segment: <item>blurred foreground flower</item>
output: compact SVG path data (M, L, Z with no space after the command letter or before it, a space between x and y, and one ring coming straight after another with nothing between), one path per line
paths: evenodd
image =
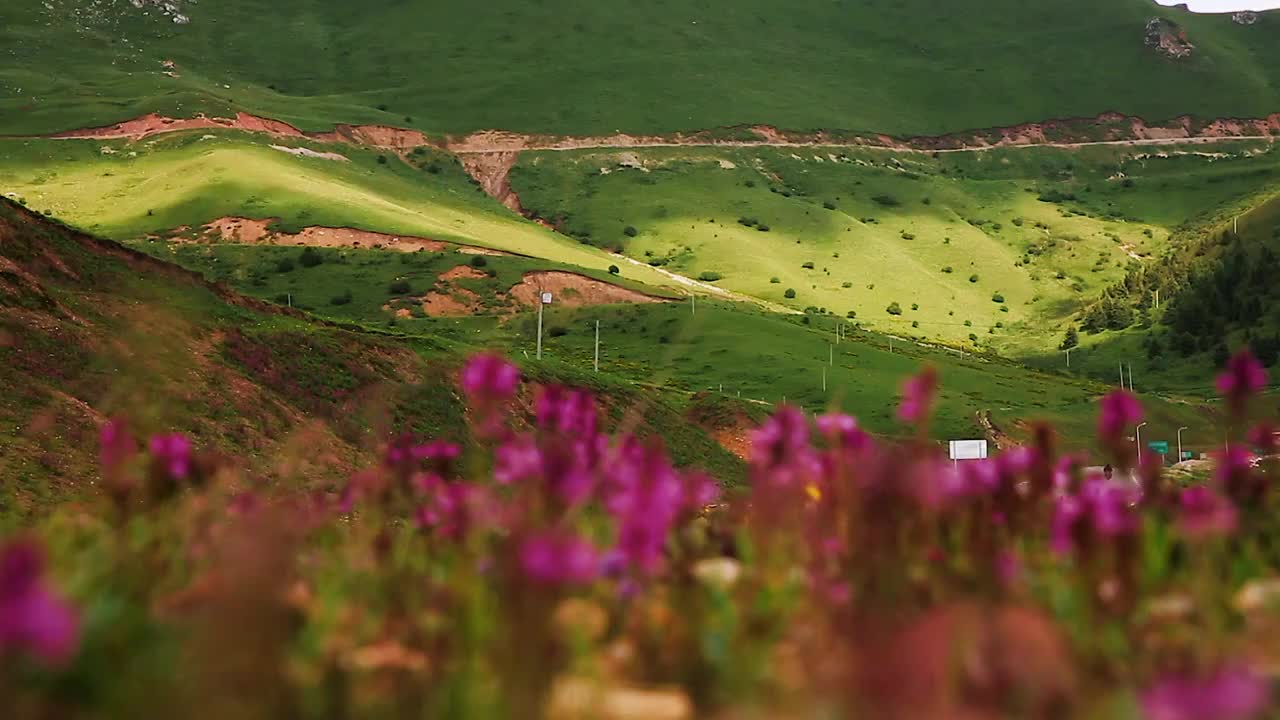
M0 551L0 657L11 652L25 651L48 664L58 664L68 661L76 650L78 630L76 614L71 606L53 594L43 583L44 559L41 549L31 541L17 540L5 545Z
M1249 398L1266 387L1268 379L1266 371L1262 364L1247 349L1239 352L1228 361L1223 373L1218 376L1216 383L1218 391L1227 401L1233 412L1242 412Z
M914 424L919 423L926 419L931 411L938 383L937 372L931 367L926 367L918 374L905 381L903 385L901 402L898 409L898 418L905 423Z
M1268 706L1270 693L1266 680L1245 668L1222 668L1211 675L1199 677L1191 676L1172 676L1162 679L1142 694L1141 702L1146 720L1246 720L1259 717Z
M1136 425L1143 417L1142 407L1135 395L1123 390L1115 390L1103 397L1100 404L1100 410L1098 422L1098 433L1101 439L1111 442L1120 438L1129 426Z

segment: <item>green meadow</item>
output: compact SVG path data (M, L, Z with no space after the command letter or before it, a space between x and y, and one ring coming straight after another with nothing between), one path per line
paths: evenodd
M160 136L143 142L67 140L0 140L0 192L61 220L114 239L131 240L185 226L196 228L223 216L277 219L276 230L295 231L307 226L351 227L387 233L420 236L545 258L590 269L605 270L617 259L515 216L476 187L452 157L424 151L408 161L348 146L289 143L293 146L343 154L349 162L296 156L271 148L271 141L237 132L191 133ZM633 279L654 284L669 282L656 272L632 265L625 270Z
M576 0L494 0L481 9L457 0L363 4L325 0L276 0L266 21L259 0L176 1L187 22L179 24L150 4L49 0L5 3L0 9L0 133L40 133L110 123L152 111L184 116L243 110L322 130L337 122L391 124L450 134L486 128L557 133L667 132L761 123L796 129L840 128L906 135L930 134L1116 111L1160 121L1188 113L1206 117L1261 117L1280 108L1280 50L1265 22L1246 28L1223 16L1199 16L1140 0L1078 0L1070 3L987 0L979 13L961 2L817 0L800 7L761 0L675 0L617 5ZM1145 24L1157 15L1179 22L1196 48L1192 57L1174 61L1143 45Z
M1228 202L1255 194L1275 177L1278 158L1269 145L1243 142L1204 147L1031 149L929 154L831 148L717 148L525 153L511 179L525 206L573 237L691 277L715 278L716 285L799 309L815 307L878 329L928 340L1030 356L1055 348L1076 312L1121 278L1132 263L1158 262L1174 230Z

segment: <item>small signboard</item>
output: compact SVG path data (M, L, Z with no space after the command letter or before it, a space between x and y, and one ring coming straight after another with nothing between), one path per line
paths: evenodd
M547 305L552 304L552 293L548 292L543 292L541 296L541 300L542 304Z
M988 444L986 440L950 440L949 451L950 459L955 460L969 460L986 459L988 456Z
M1196 459L1196 453L1192 451L1183 451L1181 454L1181 460L1191 460Z
M1148 443L1148 448L1152 451L1159 454L1164 455L1168 454L1170 450L1170 446L1168 441L1152 441Z

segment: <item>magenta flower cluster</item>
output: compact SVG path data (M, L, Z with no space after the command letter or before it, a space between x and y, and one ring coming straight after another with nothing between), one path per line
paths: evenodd
M50 589L44 577L44 558L40 547L31 541L16 540L0 548L0 660L7 654L26 653L48 664L58 664L68 661L76 650L78 639L78 620L74 609Z

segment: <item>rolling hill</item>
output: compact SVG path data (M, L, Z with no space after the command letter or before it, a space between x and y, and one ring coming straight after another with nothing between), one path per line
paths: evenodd
M140 433L188 432L201 448L242 455L254 476L276 483L292 483L305 476L315 489L327 490L359 463L367 463L390 434L407 431L462 440L469 432L454 377L463 356L477 347L443 338L378 332L354 323L326 322L299 311L246 296L173 265L46 220L9 201L0 199L0 381L8 390L0 403L0 483L5 495L0 527L94 490L98 427L110 417L126 417ZM734 479L740 463L695 424L682 421L686 396L641 392L629 382L553 365L529 368L527 374L537 382L567 382L592 388L613 399L611 422L627 421L643 434L661 433L675 457Z
M1199 16L1143 0L989 0L978 13L965 2L812 0L799 5L752 0L671 0L618 6L574 0L492 1L481 10L456 0L426 3L384 1L356 4L326 0L277 0L269 12L255 0L46 0L19 0L0 7L0 133L43 133L111 123L155 111L181 117L243 110L320 131L340 122L408 126L439 134L494 129L549 133L665 132L760 124L799 130L843 128L912 137L1117 111L1156 122L1180 116L1261 117L1280 110L1280 46L1275 13L1245 27L1224 16ZM1172 53L1147 44L1151 20L1158 18L1152 41L1172 46ZM1187 42L1194 47L1186 57L1174 57Z

